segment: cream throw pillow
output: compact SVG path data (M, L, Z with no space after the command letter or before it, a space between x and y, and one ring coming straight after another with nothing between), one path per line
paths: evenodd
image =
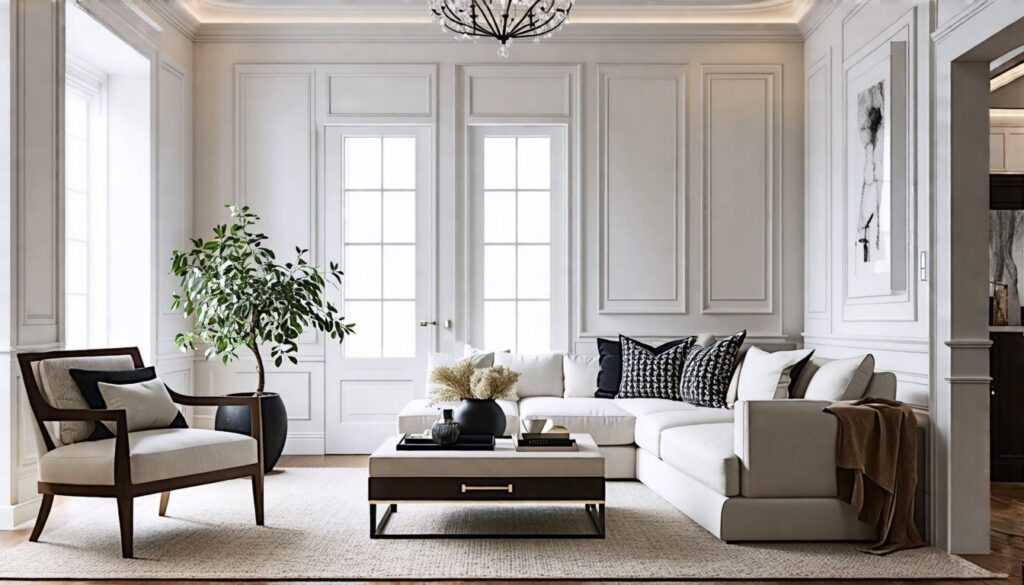
M99 382L98 388L109 410L125 410L128 432L166 428L175 420L179 412L161 379L156 378L145 382L119 385ZM112 433L116 433L116 422L102 421Z
M600 369L599 356L564 354L563 359L564 385L564 398L594 398L597 387L597 379Z
M496 353L494 359L494 366L503 366L521 375L515 386L519 398L542 396L557 397L562 397L564 393L563 380L563 358L561 353L539 354L534 355L524 354Z
M745 357L739 376L737 391L737 401L787 399L791 380L789 374L794 366L807 358L813 353L813 349L804 349L768 353L756 347L751 347Z
M858 357L833 360L823 364L816 371L808 384L804 399L834 401L856 400L863 397L871 380L874 370L875 363L872 353Z

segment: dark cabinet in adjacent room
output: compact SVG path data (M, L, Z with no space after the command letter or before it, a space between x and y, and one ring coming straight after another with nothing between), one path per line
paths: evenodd
M993 343L990 354L990 371L993 379L990 393L991 481L1024 482L1024 332L990 332Z

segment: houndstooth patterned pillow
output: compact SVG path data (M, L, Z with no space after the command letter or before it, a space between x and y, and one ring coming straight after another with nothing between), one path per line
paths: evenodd
M737 355L746 335L745 330L730 337L717 342L708 347L696 346L686 356L679 387L679 393L682 400L698 406L718 408L727 408L727 395Z
M680 343L668 348L660 347L656 349L625 336L619 335L622 348L622 374L619 391L615 398L658 398L679 400L679 380L687 353L696 341L695 337L687 338Z

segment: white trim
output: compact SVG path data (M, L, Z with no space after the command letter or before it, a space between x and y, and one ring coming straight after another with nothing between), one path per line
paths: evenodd
M154 2L148 2L147 5L170 25L184 36L190 41L194 42L200 29L201 23L193 14L193 13L180 2L175 0L159 0Z

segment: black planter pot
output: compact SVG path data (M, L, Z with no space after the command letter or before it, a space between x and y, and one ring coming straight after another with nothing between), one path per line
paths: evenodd
M459 424L461 435L481 435L504 436L506 427L506 415L500 406L495 400L469 399L463 399L455 410L453 419Z
M265 473L272 471L283 451L287 435L288 419L285 406L280 396L274 393L264 393L261 404L264 460ZM218 406L215 419L215 430L224 431L247 435L251 435L251 418L249 406L237 405ZM233 396L253 396L252 392L229 394Z

